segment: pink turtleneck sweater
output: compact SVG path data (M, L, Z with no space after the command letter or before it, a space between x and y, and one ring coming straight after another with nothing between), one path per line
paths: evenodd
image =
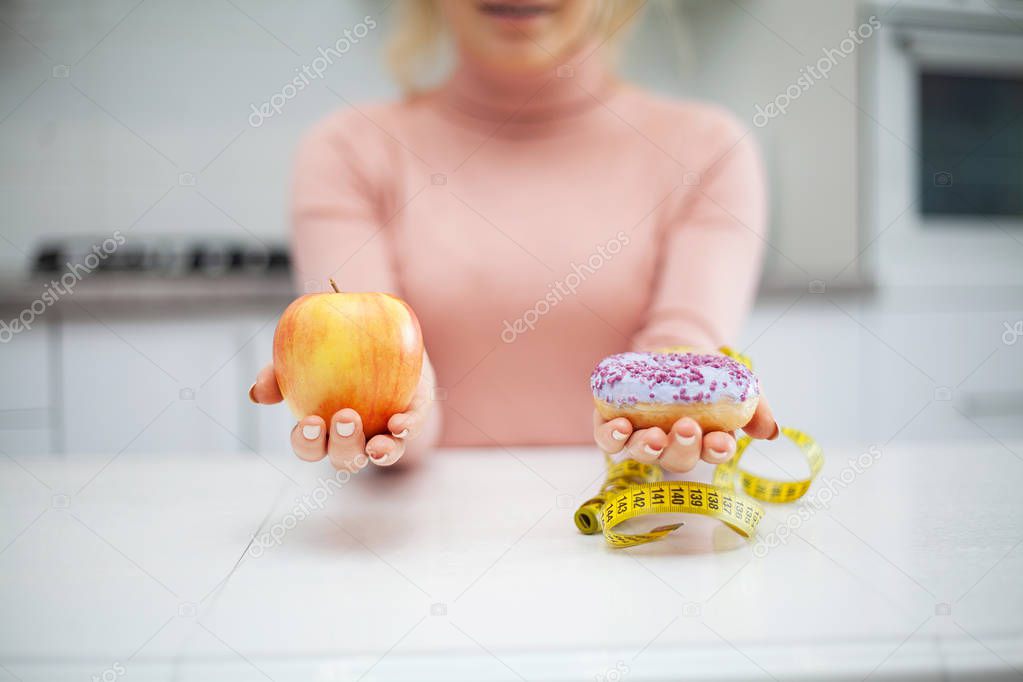
M592 440L590 373L598 360L612 353L672 344L719 345L733 339L748 309L758 279L765 226L765 182L752 134L730 114L707 104L665 99L613 80L597 54L556 72L509 80L464 62L445 86L432 93L400 102L343 109L317 124L301 142L295 170L293 216L296 280L322 289L332 275L345 290L390 291L407 300L417 313L436 374L445 445L586 443Z

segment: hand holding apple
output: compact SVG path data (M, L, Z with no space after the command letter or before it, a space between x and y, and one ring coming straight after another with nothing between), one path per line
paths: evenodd
M434 381L432 368L425 357L418 320L406 303L390 295L375 293L344 293L336 292L301 296L284 311L274 337L274 363L261 371L249 394L254 403L275 403L284 398L299 420L292 432L292 447L300 458L314 462L328 455L335 467L349 467L364 451L375 464L390 465L404 454L406 441L429 425Z

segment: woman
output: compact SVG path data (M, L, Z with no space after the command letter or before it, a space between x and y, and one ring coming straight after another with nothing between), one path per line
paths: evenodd
M406 82L434 36L443 31L452 37L458 62L444 85L394 103L344 109L319 122L299 146L294 180L293 233L297 280L322 290L331 276L349 290L392 292L408 301L419 317L428 351L417 395L409 409L387 422L391 434L364 438L358 413L342 409L327 424L318 416L305 417L294 428L290 439L297 457L348 468L365 452L373 463L385 466L436 446L595 443L608 454L622 451L675 472L689 471L700 459L717 464L734 455L736 441L728 432L703 433L692 419L681 419L668 434L657 428L636 430L622 417L605 423L593 412L587 379L597 360L619 351L678 345L714 348L733 338L748 308L758 279L765 222L764 180L751 134L728 114L705 104L663 99L617 80L608 67L610 47L638 9L638 2L605 0L427 0L405 3L393 54ZM271 365L261 371L249 395L258 403L277 403L282 399ZM764 399L745 431L756 438L777 438L778 428Z

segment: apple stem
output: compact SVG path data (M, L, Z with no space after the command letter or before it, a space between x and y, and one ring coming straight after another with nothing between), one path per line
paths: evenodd
M335 293L341 293L341 290L333 278L329 278L329 282Z

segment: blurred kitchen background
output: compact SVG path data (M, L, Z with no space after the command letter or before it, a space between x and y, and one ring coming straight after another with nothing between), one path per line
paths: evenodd
M0 332L0 453L66 457L79 453L260 452L286 456L290 416L284 407L254 409L244 393L270 354L274 324L295 293L289 275L286 219L292 150L307 126L344 103L396 96L381 56L387 21L385 2L366 1L172 0L0 0L0 320L29 319L29 330ZM623 72L651 89L720 102L746 121L763 146L771 185L772 217L762 293L738 345L754 356L782 421L805 427L825 442L881 443L893 438L1006 440L1023 434L1023 2L1013 0L910 0L870 3L847 0L652 1L626 50ZM262 121L254 112L318 54L369 14L380 24L274 115ZM45 302L46 285L118 232L125 242L53 306ZM855 49L836 58L830 73L801 90L797 79L864 25ZM785 100L785 113L756 115Z

